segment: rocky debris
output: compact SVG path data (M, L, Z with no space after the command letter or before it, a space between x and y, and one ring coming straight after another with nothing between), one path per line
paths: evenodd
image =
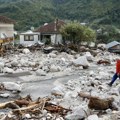
M0 83L4 86L4 89L12 91L16 91L20 92L22 89L22 87L18 84L14 82L4 82Z
M87 60L86 56L81 56L83 57L80 57L74 60L73 63L74 66L78 66L79 68L79 66L88 67L89 66L89 62Z
M41 69L39 69L36 71L36 75L39 76L46 76L46 72Z
M6 67L3 69L4 74L5 73L11 74L14 73L14 70L10 68Z
M47 55L40 51L31 52L27 50L21 50L7 56L0 58L0 72L6 73L12 73L20 71L30 71L36 76L43 79L44 81L44 77L49 79L48 74L51 78L61 74L69 75L72 73L78 75L78 78L72 78L63 86L58 82L56 87L51 90L50 101L45 102L42 98L35 101L29 99L27 100L23 98L16 100L6 105L9 107L12 112L6 113L0 113L0 118L13 119L11 120L22 119L29 119L33 120L39 119L43 120L48 119L62 120L66 119L71 120L83 119L88 120L117 120L120 116L119 112L120 98L119 99L120 91L120 87L118 80L111 89L107 84L110 81L115 70L115 62L119 57L119 55L100 50L100 49L95 50L95 55L89 50L91 49L84 48L83 53L76 53L70 54L63 52L60 53L55 51L51 50L50 52L48 48ZM14 83L5 83L1 82L0 89L0 97L6 98L11 96L11 91L13 92L16 91L21 92L21 85ZM82 93L80 92L88 94L82 98L78 93ZM19 117L14 113L21 113ZM3 92L6 90L10 91L10 92ZM108 99L106 99L111 97L115 99ZM89 68L86 70L82 68L84 68ZM95 96L92 99L91 96ZM1 104L4 105L6 104Z
M24 48L22 52L25 54L29 54L30 52L30 50L26 48L25 49Z
M99 120L98 116L96 115L91 115L86 119L91 120Z
M10 119L14 120L18 119L22 120L21 119L33 120L34 118L34 120L39 119L54 119L52 118L60 120L62 120L60 119L64 120L63 118L67 113L71 111L70 109L67 109L59 105L54 104L50 102L50 98L38 98L37 100L33 101L29 95L24 98L21 98L16 100L3 103L0 103L0 109L4 109L9 108L10 111L7 113L6 114L2 113L0 115L1 119L5 118L6 119Z

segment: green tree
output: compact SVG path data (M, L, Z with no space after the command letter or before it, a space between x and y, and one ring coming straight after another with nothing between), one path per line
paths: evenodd
M62 35L63 36L65 41L69 41L74 44L78 45L82 42L87 42L85 41L89 42L94 41L96 37L95 31L94 31L90 28L86 26L81 25L79 22L71 22L69 23L68 23L62 27L61 27L60 31Z

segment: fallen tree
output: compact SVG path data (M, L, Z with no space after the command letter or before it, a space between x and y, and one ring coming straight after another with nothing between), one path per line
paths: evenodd
M89 99L88 107L91 109L98 110L114 109L115 111L117 108L117 107L113 105L114 98L110 97L111 98L102 99L99 97L92 96L88 94L81 92L79 93L78 94L79 98L80 97Z

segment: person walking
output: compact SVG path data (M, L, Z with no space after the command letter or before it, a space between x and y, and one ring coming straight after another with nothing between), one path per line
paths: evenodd
M107 84L110 86L114 85L113 84L117 79L118 77L120 80L120 60L117 60L116 63L116 73L113 75L112 80L110 83Z

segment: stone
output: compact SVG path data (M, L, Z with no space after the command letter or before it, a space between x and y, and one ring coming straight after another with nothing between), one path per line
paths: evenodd
M12 82L4 82L2 83L7 90L16 91L21 91L22 89L20 85L16 83Z
M36 71L36 75L39 76L46 76L46 72L41 69L39 69Z
M66 116L65 117L66 120L80 120L85 118L86 116L86 115L83 109L80 109L73 112L73 113Z
M90 52L86 52L85 55L88 61L93 61L93 57Z
M52 58L56 58L56 54L52 53L51 52L48 56Z
M86 56L82 56L74 60L73 61L73 65L78 66L89 66L89 62L87 60Z
M24 48L22 52L25 54L26 54L30 53L30 50L26 48L25 49Z
M0 97L7 98L11 95L7 93L0 93Z
M4 62L0 62L0 71L1 73L5 65Z
M50 71L51 72L58 72L62 69L60 67L53 64L52 66L51 64Z
M9 73L10 74L14 73L14 70L10 68L6 67L3 69L4 74L5 73Z
M86 119L91 120L99 120L98 116L96 115L91 115Z
M18 61L16 59L11 62L11 66L16 67L18 66Z
M61 86L56 86L56 87L52 89L51 94L55 94L62 95L63 97L64 93L64 88Z

